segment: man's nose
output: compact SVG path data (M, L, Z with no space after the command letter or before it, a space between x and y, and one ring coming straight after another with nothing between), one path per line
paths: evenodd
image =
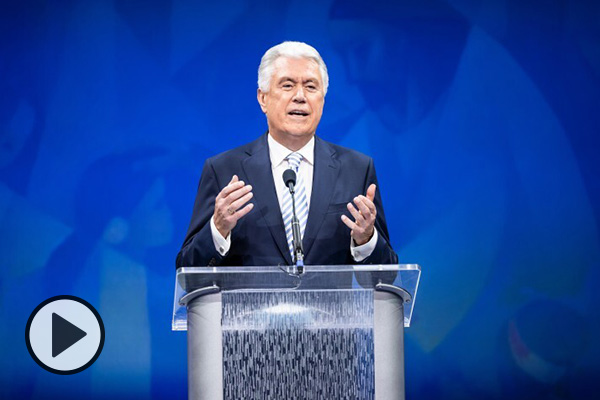
M303 87L301 86L300 85L296 91L295 90L293 101L296 102L305 102L306 100Z

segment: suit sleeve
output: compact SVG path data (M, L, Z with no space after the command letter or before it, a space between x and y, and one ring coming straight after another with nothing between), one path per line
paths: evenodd
M377 212L375 224L378 234L378 239L375 248L370 256L360 262L360 264L398 264L398 256L392 248L390 243L388 230L377 178L372 158L370 159L364 184L363 193L366 193L367 188L373 183L377 186L374 202Z
M176 267L219 265L223 258L215 248L212 236L210 224L210 220L214 212L215 199L221 189L215 172L210 159L205 162L202 172L195 201L190 225L181 249L177 256L176 263Z

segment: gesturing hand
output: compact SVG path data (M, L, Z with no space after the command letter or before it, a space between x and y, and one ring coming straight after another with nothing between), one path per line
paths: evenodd
M341 216L343 223L351 229L351 235L356 245L360 246L367 243L372 237L374 233L374 227L377 211L373 201L375 196L376 188L376 184L371 184L367 190L366 196L360 195L354 198L354 203L356 207L350 202L346 206L356 221L353 221L345 215Z
M234 175L229 183L217 196L215 200L215 208L213 217L216 228L223 237L227 238L232 229L236 226L238 220L251 211L254 205L252 203L246 204L253 196L251 185L247 185L238 179L237 175Z

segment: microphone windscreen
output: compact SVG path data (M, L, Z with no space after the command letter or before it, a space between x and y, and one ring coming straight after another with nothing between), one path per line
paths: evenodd
M295 187L296 181L296 174L293 169L288 169L283 172L283 179L286 186L287 188L291 182Z

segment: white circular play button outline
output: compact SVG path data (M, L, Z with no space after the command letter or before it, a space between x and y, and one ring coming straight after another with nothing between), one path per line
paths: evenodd
M102 319L96 309L88 302L78 297L70 295L61 295L49 298L38 305L28 319L25 334L27 348L34 361L43 368L52 373L64 375L74 374L84 370L94 363L99 356L103 348L105 337L105 331ZM55 357L52 357L52 324L51 319L54 312L86 333L84 337Z

